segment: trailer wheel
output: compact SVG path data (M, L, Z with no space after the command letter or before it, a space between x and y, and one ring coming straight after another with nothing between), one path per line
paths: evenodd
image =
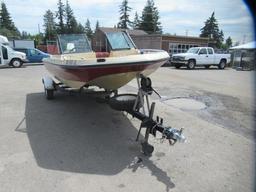
M151 145L145 142L140 144L142 145L142 151L143 152L145 156L151 156L154 150L154 147Z
M45 93L46 99L51 100L54 98L54 90L50 89L45 89Z
M23 64L21 60L19 59L13 59L11 62L11 66L15 68L18 68L22 66Z
M129 111L133 110L134 105L136 101L137 95L135 94L120 94L110 98L109 103L110 107L116 110L123 111Z

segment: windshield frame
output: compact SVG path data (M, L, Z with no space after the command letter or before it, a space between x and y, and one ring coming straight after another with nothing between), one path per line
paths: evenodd
M107 41L112 51L113 50L125 50L136 49L136 47L134 43L128 34L124 31L121 31L117 32L109 32L105 33ZM127 46L128 47L122 47L124 48L118 47L114 47L114 43L112 42L110 38L113 34L120 34L120 36Z
M87 53L92 52L91 44L90 43L86 35L84 34L59 34L58 36L57 34L58 45L60 53L61 54L70 54L83 53ZM66 40L63 38L67 37L71 37L69 36L79 37L79 36L83 38L80 40L84 40L85 45L84 50L80 51L72 52L64 52L68 50L66 49L67 50L62 49L65 48L62 46L66 43L62 40ZM67 41L66 45L67 47L68 43L72 43L74 44L74 48L75 48L75 44L74 41L79 39L74 39L73 43L72 41Z

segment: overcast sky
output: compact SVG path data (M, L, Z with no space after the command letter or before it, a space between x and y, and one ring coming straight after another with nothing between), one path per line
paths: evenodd
M157 6L160 13L160 21L162 24L164 33L167 33L181 35L186 35L186 31L189 36L197 36L200 34L200 30L213 11L215 11L215 16L219 24L219 28L223 30L226 39L229 35L233 38L233 42L239 41L241 43L253 40L253 23L251 15L247 7L242 0L217 0L213 1L191 0L155 0L155 5ZM46 10L49 9L53 11L57 11L57 0L4 0L10 13L16 25L20 31L26 31L33 34L38 32L38 23L42 32L43 30L43 16ZM100 26L113 27L118 22L119 14L119 6L122 0L68 0L78 21L84 24L87 18L91 21L92 27L94 29L96 20L99 20ZM128 0L130 7L133 7L130 18L132 21L136 10L140 16L147 0ZM64 3L67 0L63 0Z

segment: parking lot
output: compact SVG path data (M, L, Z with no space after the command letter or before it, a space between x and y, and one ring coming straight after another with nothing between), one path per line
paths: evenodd
M45 100L41 77L48 74L43 65L29 66L20 68L0 68L0 191L6 192L13 191L54 191L58 192L83 191L140 191L205 192L217 191L250 192L254 191L255 157L254 100L254 71L236 71L232 69L218 70L217 68L188 70L184 68L178 70L171 67L162 67L151 76L153 87L161 94L162 100L155 95L151 99L156 102L155 113L164 118L165 123L177 128L184 127L184 133L187 138L187 143L178 143L171 147L167 142L161 143L160 139L151 137L150 142L156 148L151 158L145 157L141 152L139 142L135 142L136 136L140 122L132 117L121 112L112 110L107 104L99 102L94 98L85 94L67 93L57 93L55 100ZM136 81L132 81L119 92L137 93ZM188 104L182 103L185 99L192 102Z

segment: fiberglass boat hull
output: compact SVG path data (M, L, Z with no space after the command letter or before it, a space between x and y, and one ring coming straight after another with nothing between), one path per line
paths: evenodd
M73 88L80 88L86 85L93 86L98 86L98 87L110 90L115 90L123 86L136 77L137 74L142 74L147 76L153 72L158 68L164 64L169 58L166 58L153 61L147 61L130 63L112 64L106 64L84 65L76 65L60 64L56 64L49 62L45 62L45 66L47 70L63 83Z

